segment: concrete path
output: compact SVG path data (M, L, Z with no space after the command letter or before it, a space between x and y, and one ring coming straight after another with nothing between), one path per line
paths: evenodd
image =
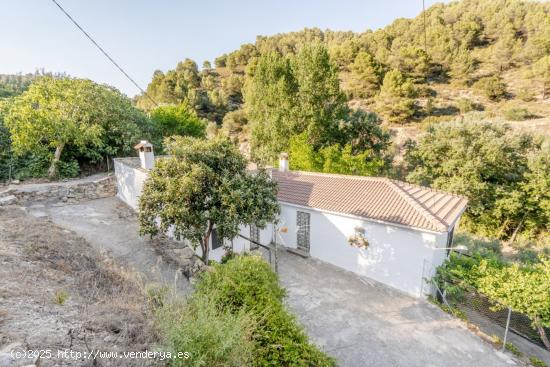
M139 236L137 218L136 214L123 203L114 197L104 198L75 204L33 205L29 207L30 213L38 217L47 216L57 225L73 231L84 238L93 246L101 251L106 251L114 258L141 273L146 283L154 283L166 285L171 287L175 285L180 292L186 293L190 290L189 281L179 272L177 267L163 258L149 238Z
M466 329L462 324L431 304L417 300L369 280L360 278L351 273L313 259L305 259L285 252L280 255L279 270L282 283L288 291L288 305L295 312L313 340L331 355L337 358L339 366L414 367L471 367L475 366L492 367L509 365L509 357L495 351L493 347L486 343Z
M361 278L330 265L311 259L306 259L281 251L279 262L279 271L282 284L288 291L287 305L295 312L314 342L337 359L339 366L350 367L366 366L373 367L471 367L475 366L492 367L507 366L507 356L498 356L494 349L436 307ZM149 239L138 236L137 218L129 208L113 197L76 204L36 205L28 208L34 216L49 216L53 222L82 236L97 248L110 252L112 256L143 273L147 280L173 285L178 270L163 260ZM179 276L175 284L183 294L191 288L186 280Z

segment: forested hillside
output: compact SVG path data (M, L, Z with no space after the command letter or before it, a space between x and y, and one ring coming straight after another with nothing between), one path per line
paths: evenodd
M275 52L285 58L293 58L305 45L320 44L329 52L331 62L337 69L341 89L350 105L377 112L385 122L403 124L426 120L430 122L450 119L459 114L475 110L482 110L490 117L500 117L507 120L520 120L550 116L550 108L546 100L550 83L550 6L549 2L519 1L466 0L447 4L434 5L414 19L399 19L383 29L359 33L312 29L267 37L259 36L254 44L244 44L236 51L222 55L215 60L215 68L206 61L200 70L194 61L187 59L168 72L156 71L146 91L160 103L177 103L185 101L193 106L201 116L221 124L227 113L243 108L245 81L252 79L259 60L266 55ZM246 113L228 115L226 124L228 129L241 129L246 120ZM138 106L148 110L152 107L151 102L142 96L137 99Z

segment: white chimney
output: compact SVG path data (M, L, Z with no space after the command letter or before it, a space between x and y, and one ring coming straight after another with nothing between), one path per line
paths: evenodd
M289 158L288 153L284 153L284 152L279 155L279 171L282 172L288 172L289 170Z
M141 140L139 144L134 147L139 153L140 160L141 164L141 168L148 170L154 168L154 160L153 145L146 140Z

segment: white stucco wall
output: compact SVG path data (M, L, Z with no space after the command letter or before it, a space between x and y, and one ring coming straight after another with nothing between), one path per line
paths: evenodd
M129 165L123 163L123 160L115 159L114 161L114 165L117 193L117 197L135 210L137 210L139 206L139 198L145 181L147 177L147 171L140 168L135 168Z

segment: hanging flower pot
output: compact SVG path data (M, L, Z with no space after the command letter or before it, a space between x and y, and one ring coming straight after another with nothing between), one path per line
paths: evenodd
M364 228L360 227L355 227L355 232L353 236L348 237L348 242L351 246L359 248L366 248L370 245L368 241L365 237L365 232Z

